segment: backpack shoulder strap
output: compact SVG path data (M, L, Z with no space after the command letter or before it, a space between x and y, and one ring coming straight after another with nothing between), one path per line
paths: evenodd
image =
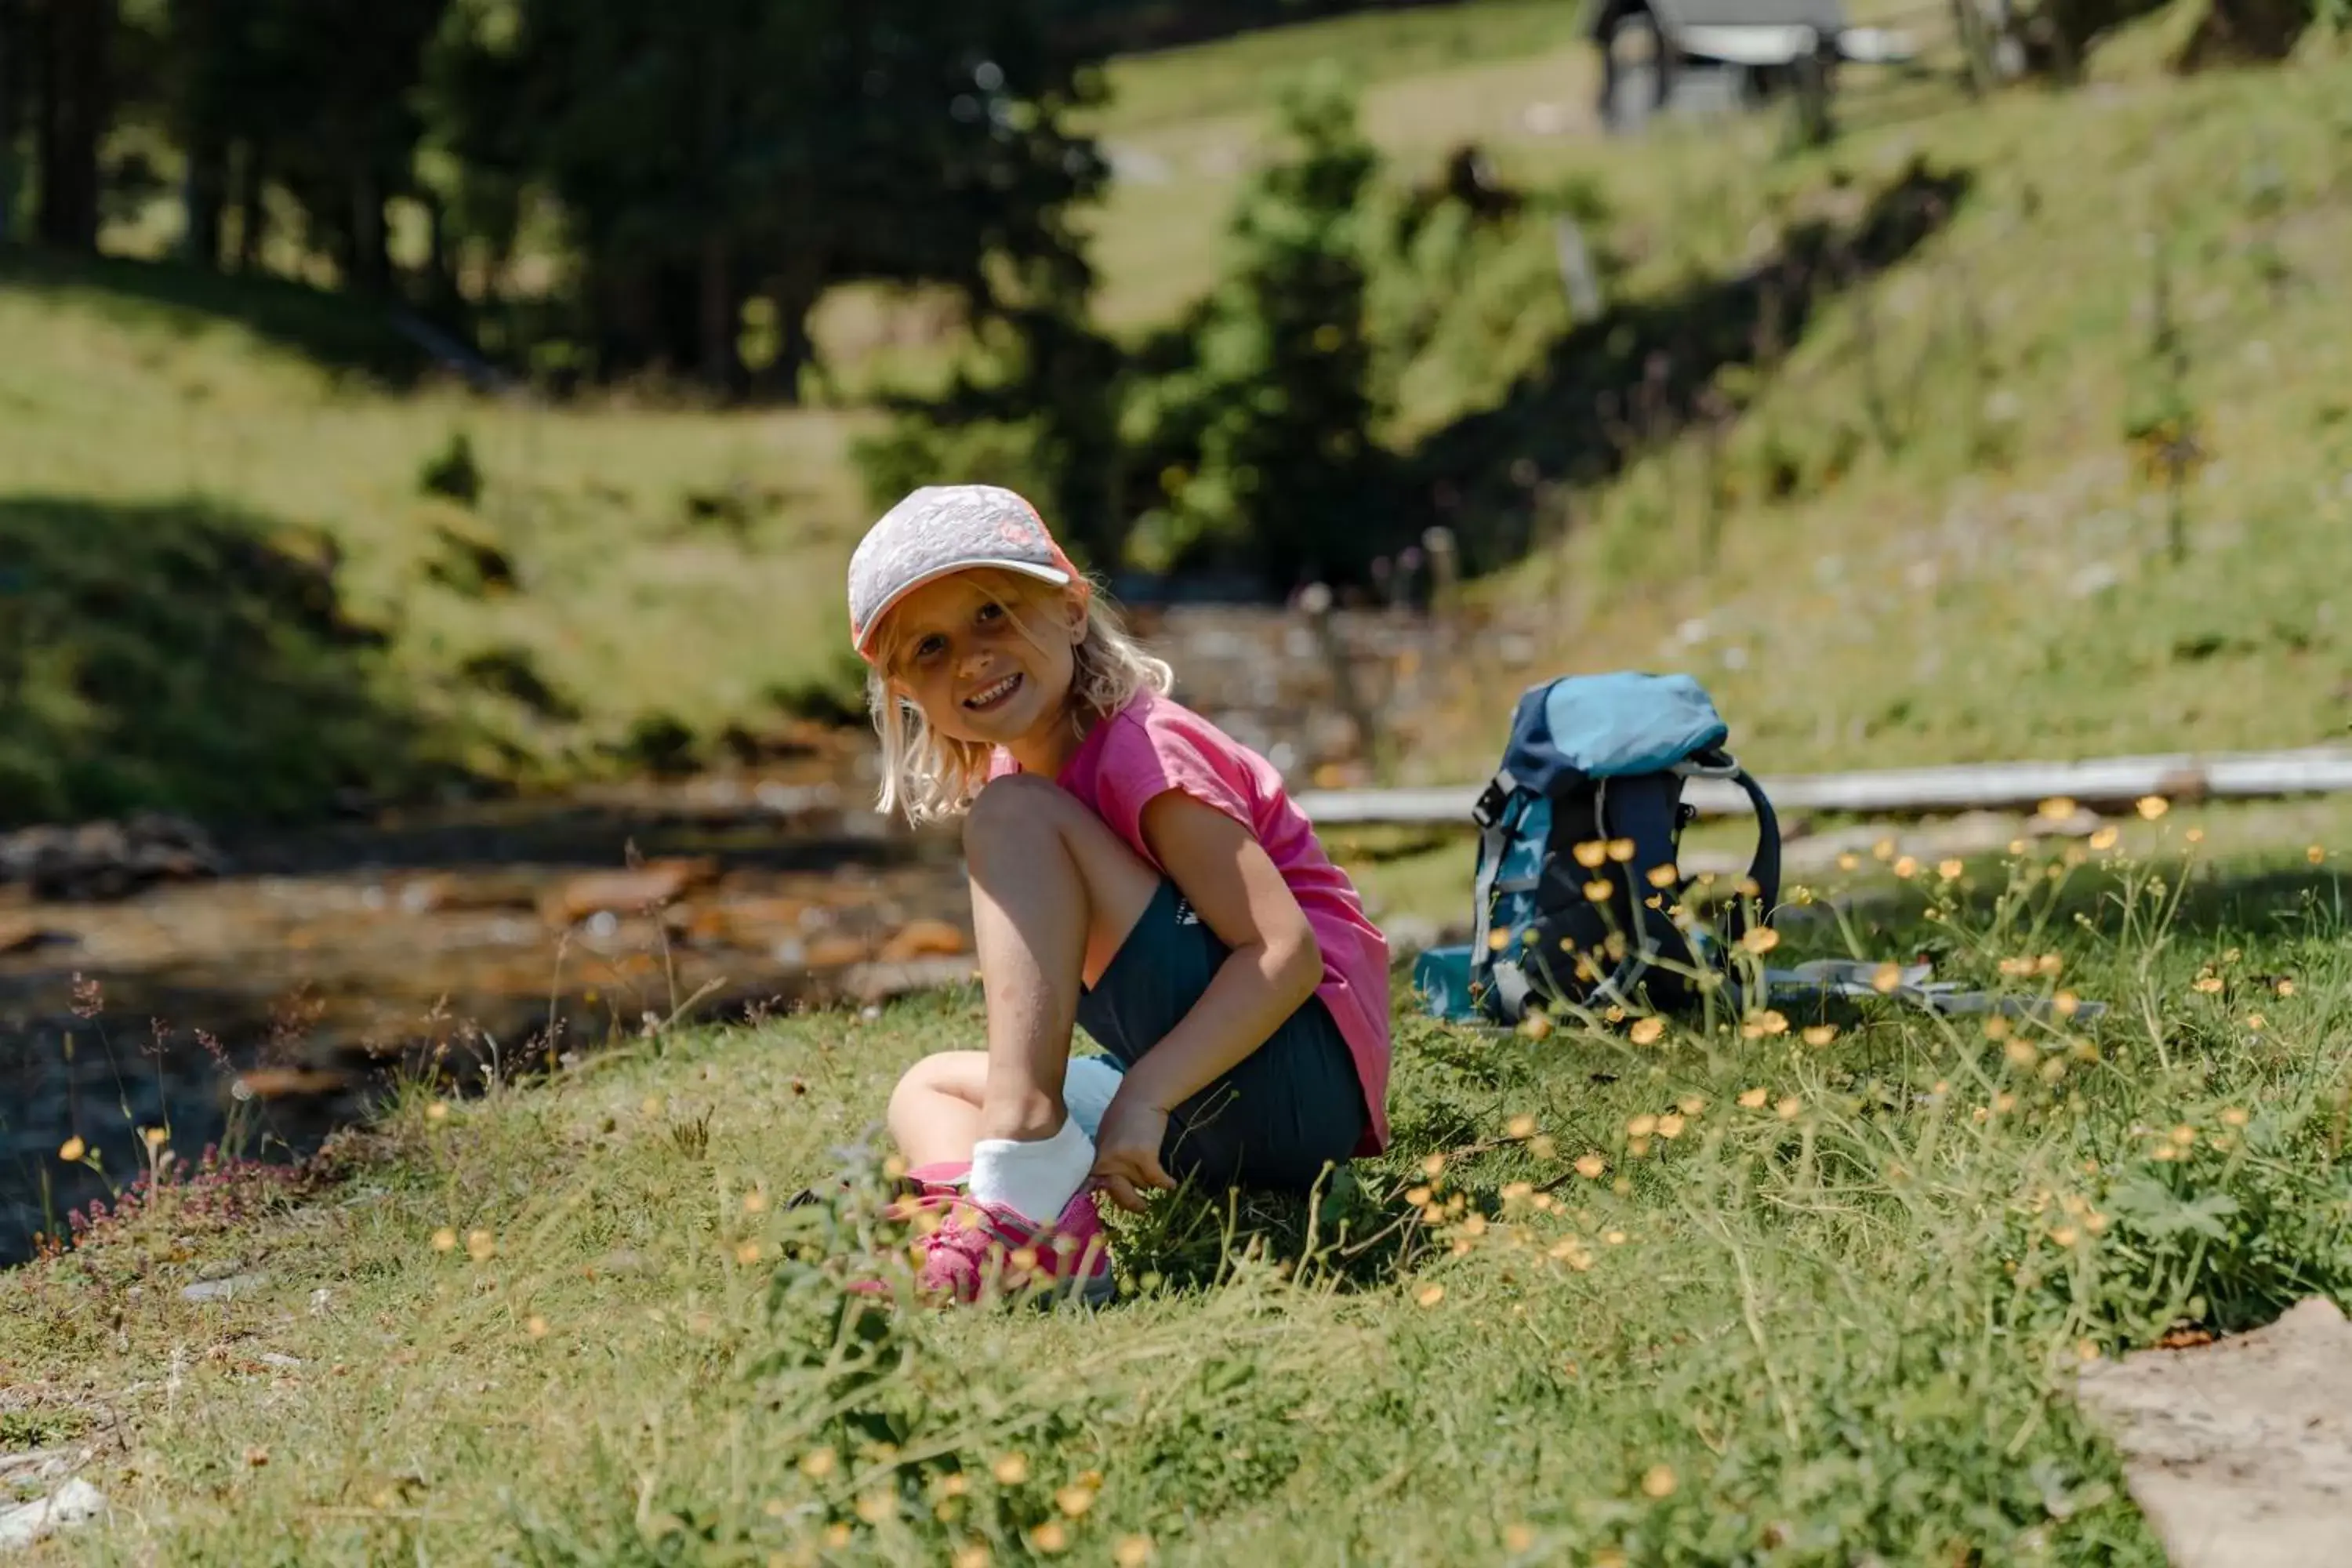
M1490 946L1492 901L1503 856L1517 817L1510 804L1520 786L1507 768L1496 773L1473 807L1472 816L1481 832L1474 890L1474 943L1470 956L1474 972L1483 969L1493 958Z
M1782 870L1782 839L1775 810L1759 784L1744 768L1737 771L1734 780L1751 800L1757 819L1759 837L1749 875L1759 889L1756 906L1766 919L1779 907Z
M1755 900L1735 902L1725 921L1724 940L1735 943L1750 929L1768 923L1780 903L1782 871L1782 842L1776 812L1759 782L1727 753L1719 751L1695 756L1675 769L1685 775L1724 779L1738 785L1751 802L1757 824L1758 840L1747 878L1759 889Z

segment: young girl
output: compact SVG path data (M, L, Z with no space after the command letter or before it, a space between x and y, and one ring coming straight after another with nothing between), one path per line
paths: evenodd
M1307 1191L1329 1166L1384 1148L1390 1045L1387 944L1267 762L1166 696L1170 669L1129 638L1024 499L1002 488L970 485L919 489L877 521L854 554L847 579L852 640L870 666L869 695L884 750L881 806L921 822L961 816L987 1023L987 1050L936 1054L909 1069L892 1094L887 1125L932 1208L919 1285L969 1301L986 1287L1048 1286L1099 1300L1112 1289L1092 1186L1130 1209L1181 1180ZM1106 1048L1109 1062L1070 1061L1074 1024Z

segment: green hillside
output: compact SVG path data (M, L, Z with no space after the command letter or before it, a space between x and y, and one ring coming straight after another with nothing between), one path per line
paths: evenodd
M1103 319L1124 330L1166 320L1216 279L1224 216L1265 132L1257 103L1291 66L1318 54L1362 68L1366 119L1396 189L1432 179L1447 147L1472 137L1537 205L1415 275L1384 274L1375 300L1426 299L1383 437L1405 458L1405 504L1460 528L1491 613L1533 631L1531 668L1679 665L1710 680L1756 760L1775 767L2313 740L2340 731L2352 677L2341 584L2352 577L2352 320L2342 312L2352 229L2352 66L2318 46L2290 68L2175 81L2133 64L2151 50L2126 37L2080 92L2016 91L1971 106L1947 88L1876 94L1829 151L1790 153L1777 116L1676 127L1637 143L1601 142L1583 123L1591 68L1556 8L1501 1L1269 32L1118 65L1099 131L1130 172L1095 218ZM0 259L0 533L12 555L0 814L15 818L157 803L215 812L312 810L339 788L398 793L453 773L532 783L702 754L846 699L835 574L868 507L845 455L862 407L712 413L645 391L555 409L418 380L423 355L363 308L291 287L190 278L160 262L73 268ZM1490 685L1529 669L1465 668L1480 691L1415 721L1422 774L1463 775L1492 743ZM843 382L939 357L951 339L858 334L907 315L846 296L826 318ZM1589 213L1616 312L1599 323L1570 319L1546 215L1565 202ZM2158 425L2190 415L2198 454L2180 500L2186 560L2172 561ZM480 482L469 503L425 482L462 434ZM2154 319L2159 257L2180 372ZM225 563L243 564L236 592L189 595Z

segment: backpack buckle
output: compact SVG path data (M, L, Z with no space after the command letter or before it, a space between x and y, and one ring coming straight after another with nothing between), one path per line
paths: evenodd
M1502 811L1509 797L1518 788L1517 780L1506 769L1497 773L1474 803L1471 812L1472 821L1481 828L1491 828L1499 818Z

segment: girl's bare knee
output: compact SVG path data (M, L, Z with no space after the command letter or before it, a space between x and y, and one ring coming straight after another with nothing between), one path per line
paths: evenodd
M905 1070L893 1091L893 1099L913 1093L958 1093L984 1078L987 1057L984 1051L963 1050L937 1053L919 1059Z
M989 782L973 800L964 819L963 838L968 853L978 847L1000 843L1008 830L1015 832L1042 826L1057 828L1070 811L1083 808L1055 784L1036 775L1012 773Z

